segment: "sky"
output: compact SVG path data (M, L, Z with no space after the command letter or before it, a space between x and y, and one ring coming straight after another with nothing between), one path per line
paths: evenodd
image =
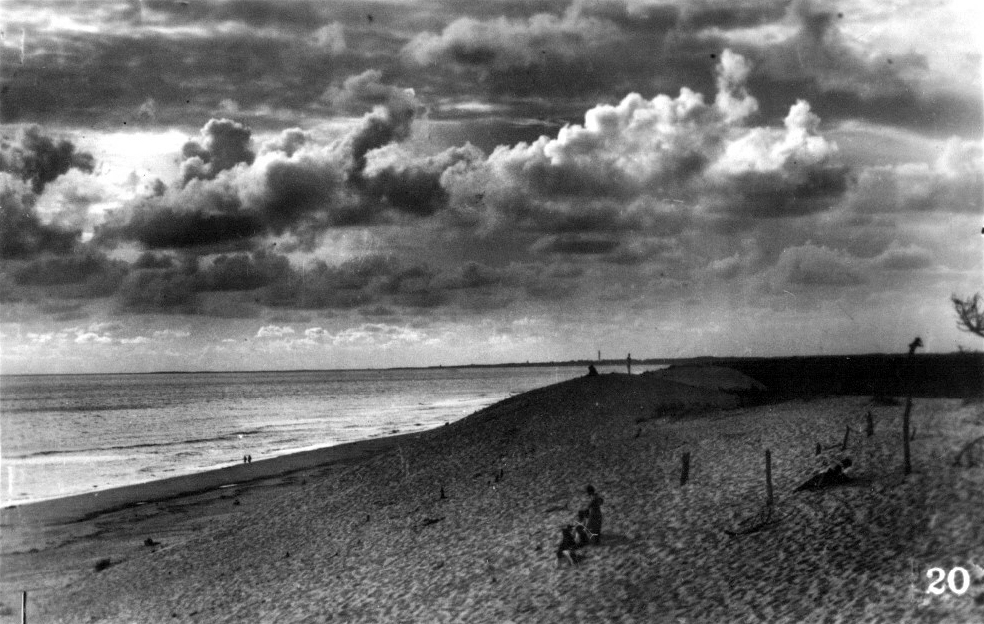
M950 298L983 291L982 6L975 0L718 1L714 0L131 0L4 0L0 64L0 370L5 374L396 367L626 357L754 356L899 352L917 335L932 353L982 349L981 339L958 330Z

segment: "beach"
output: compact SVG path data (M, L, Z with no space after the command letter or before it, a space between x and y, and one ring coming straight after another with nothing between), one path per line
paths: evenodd
M952 463L959 448L984 432L984 405L953 398L917 399L913 412L912 475L903 475L899 434L903 405L880 404L869 396L829 396L744 406L740 373L678 370L661 376L611 374L574 379L512 397L444 427L237 465L211 472L2 510L2 621L18 621L21 590L28 590L29 621L50 622L385 622L621 621L654 622L807 621L972 622L984 615L984 584L976 580L962 595L927 593L927 570L984 563L984 470ZM573 521L590 482L604 498L605 525L600 545L587 548L578 567L558 566L554 552L562 525ZM816 444L836 452L851 429L844 450L855 462L851 483L817 492L793 492L817 468ZM764 450L771 450L774 505L765 518ZM681 454L691 454L688 482L680 486ZM872 437L863 434L869 410L876 428Z

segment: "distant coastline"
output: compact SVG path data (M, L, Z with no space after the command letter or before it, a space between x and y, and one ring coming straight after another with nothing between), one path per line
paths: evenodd
M270 369L125 371L82 373L0 373L1 377L116 375L172 375L268 373L367 372L380 371L515 368L558 367L586 367L590 365L612 367L625 367L627 358L606 358L602 359L589 359L488 363L445 364L414 366L335 368ZM679 358L632 358L632 364L639 367L652 366L672 366L715 365L741 368L745 366L758 367L766 363L782 366L789 365L851 363L854 367L880 364L886 362L901 362L904 358L904 353L885 353L810 355L716 356L699 356ZM978 351L916 353L913 360L918 367L927 366L937 367L941 364L976 362L978 366L984 367L984 352Z

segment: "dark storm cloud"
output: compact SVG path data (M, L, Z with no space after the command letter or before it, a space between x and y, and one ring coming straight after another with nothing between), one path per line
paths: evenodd
M537 242L533 247L534 252L549 254L558 253L556 254L591 255L603 254L613 251L619 244L619 240L610 237L595 235L563 234L565 235L548 236Z
M193 313L196 309L196 297L193 277L177 270L161 270L139 269L130 273L123 281L117 294L118 303L122 311L138 313L172 312L185 313Z
M273 283L286 281L296 276L287 258L284 256L261 251L249 254L220 255L212 260L209 266L199 271L196 276L197 289L208 291L226 291L251 290L269 285Z
M310 37L282 36L275 31L252 32L249 28L222 28L161 32L152 28L108 30L97 35L78 31L38 30L27 24L26 46L29 53L21 64L20 52L6 38L0 59L10 69L2 74L3 121L54 119L85 122L187 124L190 112L200 119L204 111L214 111L222 100L233 99L243 108L302 110L326 88L338 63L339 46L345 42L319 44L314 30ZM153 116L148 115L147 101L154 101ZM328 29L322 39L337 30Z
M0 259L27 258L43 252L66 253L72 250L79 236L79 231L43 223L37 213L36 206L39 195L43 193L47 185L72 169L91 173L95 160L90 154L78 151L71 141L48 137L39 126L29 126L20 130L15 139L0 138Z
M47 184L73 168L86 172L93 172L94 160L91 154L76 151L76 147L71 141L64 139L55 139L46 135L40 126L32 125L21 129L15 139L11 140L6 137L0 138L0 171L7 172L31 183L32 190L37 194L41 194Z
M12 261L4 264L16 287L15 292L23 292L23 288L39 288L46 296L56 298L98 298L110 296L117 290L128 271L127 263L109 258L100 251L86 247L77 247L70 253L55 256L47 255L28 260Z
M145 202L124 225L114 226L111 222L98 228L94 240L101 243L109 243L116 239L137 241L147 249L181 249L211 246L246 241L264 232L264 225L255 215L230 212L207 212L203 210L184 210Z
M68 231L42 223L35 210L36 197L26 183L6 173L0 173L0 259L30 258L43 252L64 253L71 251L79 237L80 232Z
M707 2L695 2L686 4L682 10L681 21L686 27L692 30L700 30L714 27L724 29L743 28L752 27L779 21L786 15L788 2L764 2L746 6L742 6L738 4L719 4Z

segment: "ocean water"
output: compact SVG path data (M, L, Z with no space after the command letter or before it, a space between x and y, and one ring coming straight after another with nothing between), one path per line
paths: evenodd
M0 377L0 505L4 506L77 494L197 472L239 463L247 453L255 460L362 439L433 428L461 418L510 395L583 375L582 367L506 367L339 371L11 376Z

